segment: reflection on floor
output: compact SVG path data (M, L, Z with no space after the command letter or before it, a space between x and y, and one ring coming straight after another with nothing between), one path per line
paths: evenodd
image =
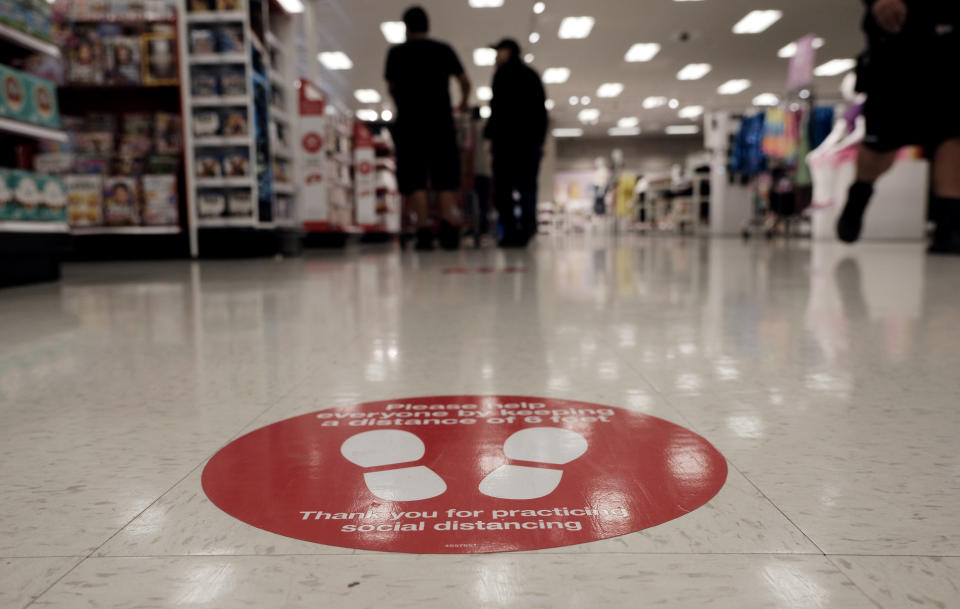
M960 606L960 408L960 373L960 259L926 257L920 245L744 244L734 240L546 239L527 252L472 251L418 255L384 247L313 253L302 259L71 265L62 283L0 291L0 607L52 607L610 607L654 606L895 608ZM532 553L434 556L365 553L283 538L234 520L211 505L199 486L204 461L233 437L272 422L321 408L396 397L444 394L518 394L583 400L647 412L690 428L713 442L730 461L727 485L707 506L664 525L625 537ZM493 270L451 273L450 268Z

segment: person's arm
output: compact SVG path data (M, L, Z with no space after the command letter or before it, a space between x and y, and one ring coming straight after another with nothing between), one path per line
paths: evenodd
M534 98L536 99L537 105L534 111L537 118L537 133L539 136L541 145L545 142L548 128L549 116L546 107L546 93L538 74L534 71L533 76L535 93Z
M396 87L395 83L396 75L396 71L394 50L392 47L387 55L384 73L384 77L387 83L388 91L391 97L396 104Z
M466 112L469 108L469 104L472 87L471 81L465 72L461 72L457 77L461 92L461 102L457 108L462 112Z
M501 113L500 109L502 104L504 95L501 83L500 70L495 73L491 84L492 94L492 98L490 101L491 114L487 121L483 131L483 135L484 139L492 141L497 137L497 129L501 119Z

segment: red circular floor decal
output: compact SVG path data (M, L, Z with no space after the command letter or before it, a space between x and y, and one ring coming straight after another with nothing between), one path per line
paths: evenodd
M258 528L294 538L341 547L410 553L473 553L527 550L564 546L620 536L670 521L706 504L724 485L727 472L726 460L709 442L687 429L661 419L613 407L573 401L514 396L438 396L385 401L319 411L271 424L237 439L218 452L203 469L202 486L208 497L225 512Z

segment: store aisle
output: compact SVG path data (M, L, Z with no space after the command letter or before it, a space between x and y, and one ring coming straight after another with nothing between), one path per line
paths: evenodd
M884 608L960 606L960 502L956 354L960 341L959 260L927 257L919 245L742 244L736 240L546 238L528 252L470 251L416 255L385 246L311 254L303 259L67 265L64 282L0 291L0 607L70 607L589 607ZM231 439L279 420L328 408L416 395L536 395L604 404L669 420L704 436L729 460L726 484L709 503L684 516L638 533L585 544L518 553L408 556L321 545L280 536L236 520L211 503L200 484L204 463Z

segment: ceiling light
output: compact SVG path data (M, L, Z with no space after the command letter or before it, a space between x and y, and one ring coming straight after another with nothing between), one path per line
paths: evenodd
M533 32L529 35L528 39L531 44L536 44L540 39L540 34L537 32Z
M473 60L475 65L480 67L487 66L491 66L495 64L497 53L496 49L483 47L485 48L476 48L473 52Z
M662 107L668 104L668 98L659 96L652 96L645 99L642 104L644 109L653 109L657 108Z
M589 96L584 96L580 98L580 103L584 105L586 105L590 104L592 100Z
M691 135L699 133L699 127L696 125L670 125L665 128L666 135Z
M705 63L693 63L686 66L677 73L677 78L684 81L699 80L708 74L712 69L712 65Z
M468 0L469 6L476 8L494 8L503 6L505 0Z
M766 30L782 18L782 11L776 10L754 10L749 13L732 27L735 34L757 34Z
M376 110L370 109L361 109L356 111L356 117L360 120L369 122L378 121L379 115Z
M583 135L583 130L580 128L554 128L552 131L552 135L557 138L572 137L579 137Z
M626 62L647 62L652 60L661 50L661 45L657 43L635 43L630 47L625 56Z
M378 103L381 101L381 96L375 89L359 89L354 92L355 99L361 103L369 104Z
M543 74L543 82L547 84L557 84L566 82L570 76L570 69L566 67L552 67L546 69Z
M780 101L777 95L770 93L764 93L756 96L752 101L753 105L758 106L777 106Z
M778 51L778 57L783 58L791 58L795 56L798 47L797 42L791 42ZM813 47L816 49L822 48L826 41L822 38L816 37L813 42Z
M491 87L487 86L479 86L476 91L477 98L482 101L487 101L493 98L493 93Z
M532 53L527 53L524 57L524 61L527 63L531 63L534 61L535 57Z
M634 136L638 135L642 132L639 127L615 127L608 129L608 135L613 136Z
M592 108L588 108L581 110L578 114L578 119L581 123L588 124L596 124L599 120L600 113L598 109Z
M725 95L733 95L741 93L746 90L751 86L751 81L747 79L732 79L722 84L717 90L718 94Z
M582 16L578 17L565 17L561 22L558 34L559 38L564 39L582 39L587 37L590 33L595 22L594 18L589 16Z
M492 112L490 106L486 105L480 107L479 111L481 118L487 119L491 116Z
M388 43L395 44L403 43L406 39L406 27L404 23L399 21L388 21L380 24L380 29Z
M304 12L304 6L301 0L279 0L279 2L284 11L290 14L298 14Z
M679 108L680 104L679 100L675 99L670 99L668 103L669 108L674 109L675 109Z
M624 85L621 83L603 83L597 90L597 96L601 98L611 98L619 96L624 91Z
M381 119L385 122L388 122L392 120L393 116L393 115L392 111L388 110L383 110L380 115Z
M639 126L639 119L636 117L625 117L618 120L617 126L621 128L630 128Z
M569 99L569 104L573 106L575 106L579 104L579 98L576 96L571 96Z
M542 2L536 2L533 6L533 12L536 14L541 14L544 12L545 8L545 3L541 1Z
M553 110L555 106L555 103L553 99L547 99L545 102L545 108L548 110Z
M322 52L318 54L318 59L328 70L347 70L352 69L353 64L349 57L344 53L340 51L335 51L333 52Z
M844 73L856 67L856 61L852 59L833 59L819 66L814 71L815 76L836 76Z
M704 107L699 105L694 106L688 106L681 109L678 114L679 117L685 119L695 119L703 115L704 111Z

